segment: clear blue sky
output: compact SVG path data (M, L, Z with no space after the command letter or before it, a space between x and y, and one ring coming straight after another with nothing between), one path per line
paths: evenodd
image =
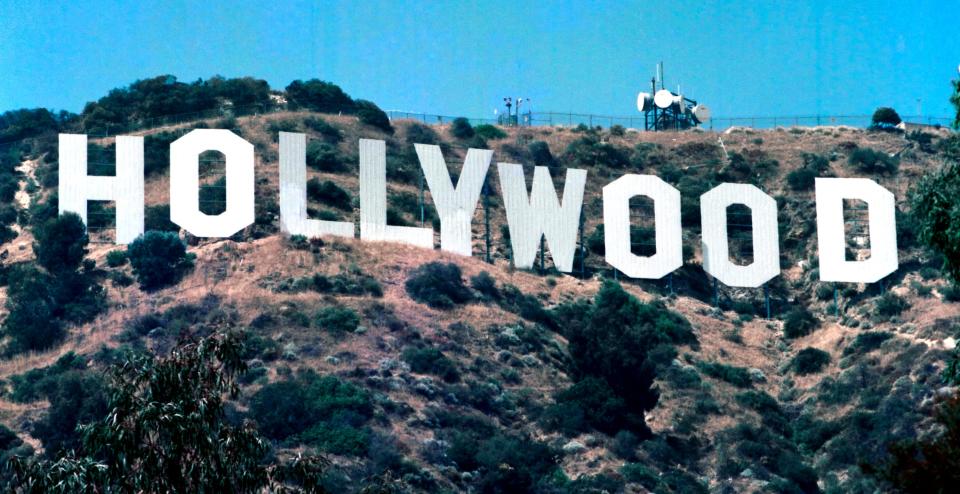
M506 95L532 97L534 110L564 110L621 115L635 114L635 92L647 87L657 61L664 60L667 85L712 106L715 116L822 114L869 114L876 106L893 106L903 114L915 114L921 97L923 115L950 116L950 80L956 78L960 54L960 2L715 1L699 2L447 2L180 2L62 2L3 0L0 8L0 110L39 106L80 112L84 103L137 79L169 73L185 81L216 75L261 77L278 89L295 79L319 78L340 84L351 96L373 100L385 109L400 109L488 118Z

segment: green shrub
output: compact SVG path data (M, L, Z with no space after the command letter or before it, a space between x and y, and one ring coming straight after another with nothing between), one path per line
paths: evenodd
M799 375L804 375L821 372L824 367L830 363L830 356L827 352L814 348L810 347L801 350L796 354L792 360L791 365L792 369Z
M843 355L847 356L855 354L864 354L876 349L885 341L893 337L893 333L882 331L866 331L858 334L855 339L848 347L844 349Z
M344 137L338 128L330 124L324 119L317 117L309 117L303 120L303 123L306 127L317 132L329 143L335 144L340 142ZM309 154L309 145L308 147L308 156Z
M484 296L492 300L498 300L501 298L501 294L496 282L495 278L486 271L482 271L476 275L475 275L470 278L471 285L473 288Z
M301 107L314 111L324 113L354 113L356 107L353 101L341 88L334 84L316 79L306 81L296 80L290 83L285 89L285 93L290 106L294 109Z
M186 247L176 233L168 232L147 231L128 245L127 254L134 272L143 290L154 290L176 283L184 272L192 268L195 256L186 252Z
M413 299L437 309L448 309L458 304L466 303L472 299L471 291L464 285L460 269L456 264L450 263L430 262L419 267L412 271L405 283L406 291Z
M163 205L147 206L145 209L145 231L179 232L180 227L170 220L170 209L168 204L161 204Z
M944 300L951 302L956 302L960 301L960 286L952 283L940 289L940 292L943 296Z
M415 122L413 122L406 127L406 131L405 142L410 145L417 144L438 145L443 143L435 131L431 127ZM411 157L411 158L415 157L415 149Z
M109 267L118 267L122 266L127 263L127 258L126 253L122 250L114 250L107 253L106 258L106 262Z
M34 229L35 241L33 247L37 262L53 274L76 270L87 253L88 238L85 225L77 214L68 212L46 222L38 229Z
M327 180L322 182L315 177L307 181L307 195L309 200L321 202L329 206L348 211L353 209L352 199L349 193L331 181Z
M310 141L306 149L306 164L311 168L320 171L333 173L347 171L349 168L341 159L337 149L332 145L326 142Z
M610 127L609 131L611 136L615 136L620 137L624 136L627 130L623 126L618 124L615 124Z
M354 310L347 307L337 306L333 306L322 309L318 311L314 319L315 325L320 328L336 334L346 333L355 331L359 325L360 320L358 315Z
M264 385L250 400L250 413L259 426L259 430L267 437L292 444L305 443L335 454L362 455L366 451L369 435L365 425L373 415L373 408L369 394L361 388L332 376L320 376L310 370L298 374L296 378Z
M885 107L878 107L872 115L871 124L872 128L885 130L894 128L902 122L901 118L893 108Z
M799 191L811 190L814 186L817 176L817 172L807 168L799 168L787 174L787 183L792 190Z
M561 431L571 436L581 432L589 432L591 428L611 435L621 430L627 429L632 430L645 428L644 417L630 412L624 399L616 394L604 380L593 377L587 377L555 396L555 402L544 411L543 420L549 429Z
M3 333L11 338L11 343L7 348L7 354L33 350L43 350L59 342L65 335L63 324L59 317L61 310L56 297L55 278L30 265L20 265L12 267L8 274L9 284L6 306L9 312L3 323Z
M533 141L528 148L533 163L537 166L542 166L553 167L558 165L556 158L553 156L547 143L543 141Z
M788 313L784 325L784 334L786 338L797 338L809 334L819 326L819 322L805 307L796 307Z
M894 293L888 291L876 300L876 314L877 314L883 317L892 317L898 315L910 307L905 299Z
M463 117L457 117L452 122L449 131L452 136L457 139L467 139L472 138L475 134L474 128L470 124L469 120Z
M898 159L884 152L875 150L870 148L858 148L853 150L848 159L849 164L855 167L859 172L869 173L892 174L897 172L899 163Z
M377 105L372 102L364 100L356 100L355 104L357 109L357 115L361 123L377 128L389 134L393 134L394 130L386 113L381 110Z
M910 216L916 226L917 237L942 255L944 260L944 269L954 283L960 283L960 206L960 147L960 138L954 136L950 139L955 142L958 155L955 162L949 162L938 170L926 173L910 191Z
M748 369L715 362L698 362L697 367L706 375L729 383L737 387L742 388L750 387L752 383Z
M505 138L508 136L504 131L493 125L487 124L482 124L474 127L474 132L476 136L485 140L496 140Z
M409 347L402 352L402 360L409 364L412 371L417 373L437 375L445 381L450 383L458 381L460 376L455 363L441 352L434 348L425 348Z

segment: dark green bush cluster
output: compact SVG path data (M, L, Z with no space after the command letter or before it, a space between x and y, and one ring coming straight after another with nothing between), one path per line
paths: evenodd
M872 115L871 124L871 128L879 130L889 130L893 129L902 122L901 118L893 108L887 107L878 107Z
M10 353L45 349L59 342L65 334L64 327L66 323L86 322L105 309L105 298L103 289L97 281L95 273L91 272L92 266L84 263L88 238L82 221L76 214L67 213L59 217L55 216L34 229L35 240L34 251L41 269L31 263L14 266L6 273L8 282L6 307L9 313L3 322L3 334L11 338L5 352Z
M337 208L342 210L349 211L353 209L352 199L349 193L330 180L321 181L316 178L311 178L307 183L307 196L309 200L320 202L326 205Z
M809 153L802 153L803 166L788 173L787 178L788 185L792 190L799 191L812 190L815 184L815 178L822 176L829 168L829 161L824 157L820 155Z
M804 494L820 493L817 474L813 469L804 463L802 458L791 441L785 437L762 426L756 427L743 423L724 432L723 437L724 460L718 467L718 475L725 477L736 477L746 468L751 468L760 479L770 478L773 489L777 492L794 492ZM774 474L781 479L771 478Z
M899 164L898 159L884 152L875 150L870 148L856 148L851 153L848 159L849 164L854 167L860 172L869 173L892 174L897 172Z
M325 276L321 274L314 274L311 279L312 283L312 289L321 293L331 293L347 295L359 295L368 294L377 297L383 296L383 289L379 282L373 277L358 271L352 271L330 276Z
M106 262L108 267L118 267L122 266L127 263L127 259L126 252L121 250L115 250L107 253L106 258Z
M852 343L848 347L844 349L843 356L858 354L865 354L878 348L885 341L893 337L892 333L884 331L866 331L858 334Z
M142 288L146 290L155 290L177 282L184 273L193 267L194 255L186 253L186 247L177 234L172 232L147 231L132 242L127 249L127 256Z
M379 108L375 103L365 100L356 100L357 114L360 122L378 129L389 134L393 134L394 130L386 113Z
M902 297L892 292L888 291L877 299L875 304L876 310L876 314L883 317L892 317L898 315L909 308L909 303Z
M553 167L558 165L557 161L551 152L548 144L543 141L534 141L527 147L532 161L537 166L542 166Z
M335 334L341 334L355 331L359 325L360 320L358 315L354 310L347 307L337 306L333 306L319 310L314 318L315 326Z
M320 134L327 143L334 144L341 142L343 138L342 132L335 126L330 124L325 120L319 117L310 116L303 121L304 126Z
M474 137L475 133L473 126L470 124L469 120L463 117L457 117L452 122L449 131L454 138L464 140Z
M563 158L573 166L582 167L594 167L600 165L616 168L627 168L630 164L630 149L599 141L599 137L593 134L589 134L570 143Z
M522 292L520 289L513 285L507 283L500 291L500 305L506 310L513 312L530 321L540 323L553 329L557 329L557 322L548 310L545 309L539 299L534 295Z
M461 376L454 361L435 348L429 347L409 347L403 351L402 356L403 361L410 365L412 371L418 373L435 375L450 383L458 381Z
M797 338L809 334L819 326L819 322L812 313L802 306L798 306L789 312L784 322L784 334L786 338Z
M250 398L250 413L265 436L291 445L306 444L334 454L355 455L365 455L369 444L370 431L366 424L374 414L370 395L364 390L348 382L333 376L321 376L311 371L302 371L294 378L265 385Z
M413 299L437 309L448 309L458 304L469 302L473 297L471 291L465 286L459 266L452 263L430 262L419 267L412 271L405 282L406 291Z
M751 387L752 381L748 369L715 362L698 362L697 367L706 375L729 383L737 387L742 388Z
M830 363L830 356L827 352L814 348L811 347L800 350L794 357L791 362L792 369L799 375L805 375L820 372L824 367Z
M493 125L487 124L481 124L474 127L474 135L484 140L496 140L506 138L507 136L506 132Z
M306 153L306 164L311 168L320 171L334 173L348 171L350 168L343 160L335 146L328 143L311 140L307 146Z
M598 293L592 306L585 303L561 312L571 316L564 319L576 384L572 388L556 395L556 403L545 412L547 425L563 429L577 428L586 429L591 427L610 432L626 428L642 438L650 437L650 432L645 423L644 414L656 405L660 394L654 385L657 354L674 358L673 344L696 344L690 323L681 316L659 303L642 303L615 283L607 281ZM567 422L554 420L567 415L572 417L583 416L582 421ZM597 414L602 408L604 415Z
M499 300L501 297L501 292L497 286L495 278L486 271L483 271L471 277L470 280L472 288L488 299L493 300Z

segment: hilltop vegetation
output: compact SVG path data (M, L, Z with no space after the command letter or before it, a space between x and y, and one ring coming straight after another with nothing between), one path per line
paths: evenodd
M0 117L0 134L19 141L3 151L0 172L4 307L0 348L0 489L19 481L21 491L113 491L290 489L312 492L472 492L491 493L708 492L869 493L916 481L916 452L933 455L948 451L957 404L940 376L958 367L950 346L960 320L955 260L956 166L960 138L932 128L924 135L833 127L727 131L722 149L714 132L642 133L622 128L473 126L465 118L443 126L388 119L375 106L323 81L296 81L280 92L255 79L214 79L186 84L160 76L113 91L75 115L37 110L9 112ZM556 272L549 253L533 270L514 269L496 172L473 218L473 258L395 244L285 236L276 217L278 131L307 133L308 214L315 218L354 222L358 216L357 140L362 137L387 141L389 224L440 227L428 190L422 191L414 143L438 144L455 178L469 146L489 147L501 161L548 167L560 192L564 166L588 169L581 248L570 274ZM196 239L169 222L168 144L192 128L229 128L256 148L256 223L228 239ZM901 269L871 286L819 281L812 186L816 176L869 176L896 194ZM664 280L628 280L604 263L601 186L625 173L654 173L682 191L684 266ZM698 197L719 182L754 183L779 204L782 273L762 291L716 286L702 268ZM89 132L91 173L110 174L115 146L109 131L145 135L147 234L125 248L112 245L111 203L90 202L89 230L73 215L57 216L57 132ZM215 211L223 209L223 169L216 156L203 157L201 194ZM636 254L654 252L651 204L636 200L632 237ZM752 258L743 212L730 208L731 257L744 264ZM856 221L849 221L848 257L859 260L869 255L869 238ZM192 457L204 468L184 473L173 459ZM135 476L120 475L120 459L139 466ZM192 121L158 117L197 111ZM144 437L138 423L163 433Z

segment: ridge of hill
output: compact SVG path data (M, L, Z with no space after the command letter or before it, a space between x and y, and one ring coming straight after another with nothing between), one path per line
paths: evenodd
M895 194L899 212L905 212L908 188L940 163L936 142L956 137L945 131L920 142L915 136L838 127L647 133L624 129L552 128L475 128L473 137L453 138L450 126L394 120L392 134L351 117L300 111L210 120L133 132L146 137L148 229L170 228L162 219L170 198L164 148L190 128L229 128L256 146L257 222L230 239L199 239L183 233L196 264L176 285L150 292L114 281L132 273L129 265L108 266L111 234L91 230L89 253L106 287L107 309L88 322L70 327L65 341L49 349L0 359L0 422L37 451L48 446L35 433L49 418L50 397L40 392L23 397L40 372L53 377L78 354L83 363L74 372L96 372L123 347L163 354L182 332L243 331L249 336L251 368L231 413L256 419L280 449L322 451L343 469L328 480L341 493L356 489L357 479L391 470L414 491L548 492L873 492L878 486L859 466L883 461L888 442L929 434L931 409L960 318L960 304L949 301L949 284L940 273L940 258L915 242L908 216L899 219L900 269L879 285L829 284L818 281L812 176L869 176ZM487 231L482 204L474 215L474 258L397 244L338 239L309 240L282 235L277 220L277 132L300 131L309 137L310 215L327 219L357 219L357 139L387 140L390 223L419 225L421 187L413 142L440 145L453 175L457 173L468 147L490 147L496 161L549 166L559 191L567 166L588 169L583 225L584 253L572 274L513 269L496 173L489 173L490 263L485 262ZM571 353L578 312L595 305L614 272L603 262L600 187L624 173L653 173L678 186L683 198L685 266L663 281L617 280L628 294L662 314L676 313L688 322L693 337L662 345L653 354L660 398L644 419L652 434L565 422L577 411L561 395L584 377ZM766 318L764 291L713 286L700 266L698 195L722 181L754 183L777 200L780 211L782 275L769 283L772 318ZM6 244L5 266L32 261L35 219L49 215L56 191L56 147L49 139L34 142L21 152L18 235ZM269 405L283 411L315 398L266 394L277 382L297 382L301 392L315 392L310 371L335 378L351 396L332 396L317 427L290 433L263 411L265 398L284 399ZM412 295L406 283L433 263L456 265L470 300L435 309ZM112 162L112 138L90 138L92 162ZM638 203L636 247L642 251L649 241L651 218ZM222 163L208 155L202 183L222 186ZM555 456L563 474L535 472L542 446ZM868 256L862 232L850 230L850 256ZM748 258L749 242L734 234L731 251ZM437 225L427 189L423 220ZM110 213L110 205L97 205L91 212Z

